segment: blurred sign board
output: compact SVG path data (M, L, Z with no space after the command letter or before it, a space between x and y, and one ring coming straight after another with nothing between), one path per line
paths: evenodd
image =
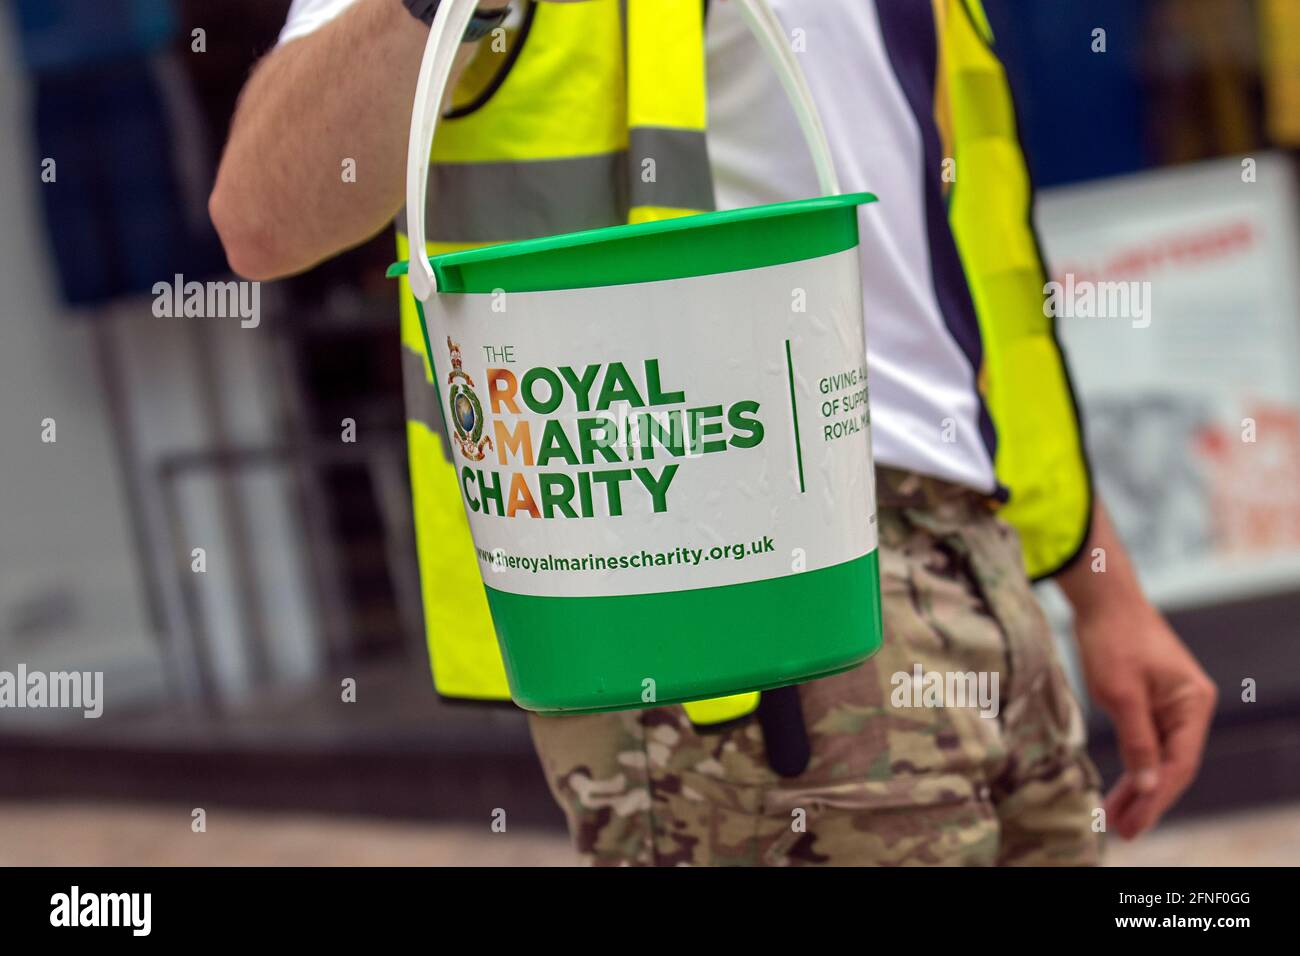
M1041 192L1036 215L1052 280L1059 283L1058 334L1066 350L1084 417L1097 484L1154 600L1170 609L1300 587L1300 228L1292 164L1282 155L1226 159Z

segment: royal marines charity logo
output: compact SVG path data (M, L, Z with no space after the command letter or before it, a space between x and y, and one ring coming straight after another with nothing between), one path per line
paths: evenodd
M448 376L450 409L455 441L465 458L475 461L482 460L485 455L485 450L492 447L491 437L483 436L484 419L481 404L473 389L473 381L463 369L460 347L448 337L447 341L452 369Z

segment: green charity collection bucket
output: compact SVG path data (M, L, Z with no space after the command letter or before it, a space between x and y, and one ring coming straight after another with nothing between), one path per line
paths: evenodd
M409 274L448 427L452 454L513 698L523 708L542 712L614 710L716 697L800 682L852 668L880 647L881 633L875 508L858 251L858 206L875 201L869 193L839 195L825 138L803 78L764 4L739 2L777 66L813 151L826 197L628 225L455 252L396 264L388 275ZM412 249L425 249L423 217L429 149L456 45L475 2L458 0L440 7L422 66L408 160L407 226Z

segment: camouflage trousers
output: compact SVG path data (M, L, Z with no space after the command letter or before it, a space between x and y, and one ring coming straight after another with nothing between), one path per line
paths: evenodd
M799 686L798 693L811 750L811 761L797 777L781 777L769 767L760 721L750 718L717 731L693 726L680 705L596 715L530 716L531 731L552 791L564 811L582 860L599 865L1078 865L1098 863L1101 849L1092 814L1100 806L1099 779L1084 750L1081 713L1064 676L1051 634L1023 573L1018 538L994 513L987 498L941 481L882 468L877 471L884 645L875 656L854 670ZM997 674L996 705L926 706L912 688L918 665L924 674Z

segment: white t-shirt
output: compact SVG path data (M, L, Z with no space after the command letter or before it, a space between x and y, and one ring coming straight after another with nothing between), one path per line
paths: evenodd
M873 449L876 462L942 478L985 492L994 490L992 434L975 386L978 340L967 294L955 267L945 218L936 216L932 192L941 157L927 154L927 138L933 141L932 99L924 99L924 44L933 50L934 36L918 25L917 0L768 0L780 20L805 32L801 63L822 117L843 191L873 191L881 201L860 209L860 248L871 404ZM819 195L816 177L793 111L779 82L737 11L725 0L711 0L707 25L709 148L719 209L734 208ZM310 34L356 0L293 0L280 43Z

